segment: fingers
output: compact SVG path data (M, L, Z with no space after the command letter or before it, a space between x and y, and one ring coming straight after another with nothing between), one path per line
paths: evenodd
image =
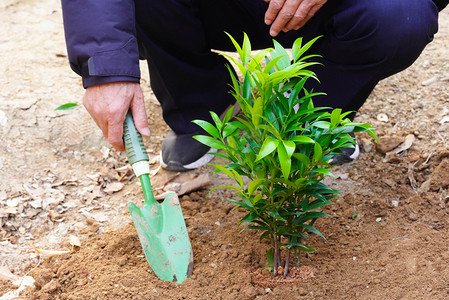
M148 118L146 113L144 99L142 91L139 85L139 89L135 92L133 101L131 103L131 108L135 125L138 131L144 136L149 136L150 134L150 130L148 126Z
M284 33L285 32L292 30L297 30L304 26L315 14L324 4L327 1L320 1L312 4L313 6L309 7L305 7L304 9L301 7L308 5L303 2L302 2L300 6L297 10L293 18L287 23L283 29Z
M103 134L108 141L116 150L121 151L125 150L123 142L123 124L127 113L130 107L131 107L135 121L136 127L142 135L148 135L150 133L147 120L143 95L142 91L138 83L124 82L114 82L91 87L87 88L83 99L83 103L87 110L103 133Z
M299 29L325 4L327 0L268 0L269 4L265 17L265 24L270 25L271 23L270 31L270 35L274 37L278 35L281 31L286 32Z
M270 35L274 37L278 35L280 31L282 31L287 23L292 19L296 11L300 4L300 0L288 0L284 2L283 0L271 0L265 17L265 21L267 25L271 24L270 31ZM276 12L276 15L273 14Z
M285 0L269 0L269 5L267 11L265 15L265 23L268 25L272 24L273 22L276 18L279 12L282 8L284 5Z

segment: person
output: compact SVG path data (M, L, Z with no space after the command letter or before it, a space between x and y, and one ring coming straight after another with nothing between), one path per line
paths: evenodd
M438 13L448 4L449 0L343 0L337 1L315 0L90 0L82 1L62 0L64 27L70 67L81 76L85 90L83 104L110 143L119 151L125 150L122 139L123 122L127 111L131 109L138 131L146 137L150 134L143 95L140 85L139 58L148 60L151 86L161 106L164 120L171 129L162 143L161 166L169 170L183 171L193 169L208 162L211 158L208 147L194 140L192 136L199 133L199 127L190 121L197 119L211 120L209 110L221 115L234 101L229 86L231 82L226 59L212 50L229 51L235 49L225 33L229 33L238 41L242 41L244 32L249 36L254 50L271 47L273 38L287 48L300 36L306 41L322 36L308 52L321 55L319 62L323 65L312 68L321 82L308 81L306 88L324 92L328 95L314 98L315 105L358 111L379 81L410 66L438 31ZM350 161L356 153L346 153Z

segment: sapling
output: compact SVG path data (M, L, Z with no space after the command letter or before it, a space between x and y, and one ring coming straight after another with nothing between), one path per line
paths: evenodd
M260 240L269 240L271 245L267 252L268 268L272 270L275 277L283 268L283 275L287 276L292 252L299 266L302 252L314 252L314 248L306 243L310 233L325 238L321 232L314 227L317 220L328 215L321 210L325 206L331 204L330 200L338 196L339 191L328 187L322 181L325 175L331 176L329 160L344 148L354 147L355 141L348 133L365 131L376 139L375 133L369 124L355 123L346 117L350 112L323 107L314 107L312 97L323 94L306 90L305 84L308 79L317 80L316 75L307 68L318 63L308 61L317 55L304 55L317 39L302 45L302 38L297 39L294 43L290 55L278 42L273 41L275 47L262 50L252 56L250 40L245 33L242 47L229 35L239 56L239 60L223 53L238 69L244 78L241 82L228 65L232 81L232 93L241 109L241 113L231 120L234 108L230 109L222 120L212 111L213 124L200 119L193 121L209 134L194 137L199 141L220 151L214 155L226 159L226 162L210 164L236 182L236 185L221 186L216 188L229 188L234 190L241 200L226 199L247 212L239 221L239 225L246 229L261 231ZM244 184L243 176L249 178L249 184Z

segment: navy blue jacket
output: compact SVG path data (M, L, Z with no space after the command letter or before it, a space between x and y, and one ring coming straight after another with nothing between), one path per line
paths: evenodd
M123 81L140 82L139 55L135 29L134 0L93 0L89 1L73 0L62 0L62 6L66 41L70 65L73 70L82 77L84 88L91 86L114 81Z
M69 59L71 68L78 74L82 76L83 86L87 87L104 83L118 81L140 82L139 53L135 25L134 0L62 0L62 6L66 41ZM448 4L449 0L433 0L440 10Z

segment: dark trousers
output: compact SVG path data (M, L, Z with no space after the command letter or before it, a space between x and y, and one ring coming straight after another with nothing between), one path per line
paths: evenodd
M242 42L243 32L247 32L254 50L273 46L268 27L264 23L264 15L268 5L262 0L136 0L136 24L142 58L148 59L151 86L162 108L165 121L176 133L188 133L199 129L190 121L196 119L210 120L209 111L223 112L234 100L230 93L230 76L226 66L227 60L210 49L233 51L233 46L224 32L230 33L238 42ZM432 0L329 0L301 30L280 34L275 39L288 48L298 37L303 37L305 42L319 35L323 35L308 53L322 55L320 62L324 65L313 67L321 83L309 79L307 88L328 94L314 98L315 106L327 106L347 110L358 110L379 81L408 67L414 62L438 30L438 11Z

